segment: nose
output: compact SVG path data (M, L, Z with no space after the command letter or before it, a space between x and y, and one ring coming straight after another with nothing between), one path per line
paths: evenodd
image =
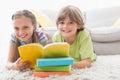
M67 24L64 24L63 27L66 28L67 28Z
M19 34L20 36L24 33L23 32L22 30L19 30Z

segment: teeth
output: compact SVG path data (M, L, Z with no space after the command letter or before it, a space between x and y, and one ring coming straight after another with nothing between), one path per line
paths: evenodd
M21 38L25 38L27 36L25 35L23 36L21 36Z
M26 36L21 36L23 38Z
M26 36L21 36L22 38Z
M71 32L69 31L63 31L66 32Z

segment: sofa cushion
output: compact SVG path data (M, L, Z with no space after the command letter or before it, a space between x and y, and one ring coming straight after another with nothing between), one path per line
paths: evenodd
M86 17L86 27L91 27L91 28L95 27L108 26L112 26L115 21L120 17L120 7L118 6L114 6L116 7L110 7L100 8L91 10L87 10L85 11L86 15L85 13Z
M120 18L118 19L114 22L113 26L117 26L120 27Z
M57 30L57 27L55 26L51 27L44 27L43 30L45 33L46 31L47 35L48 33L51 38L48 42L49 43L53 42L52 41L52 38L54 34Z
M112 42L120 40L120 27L116 27L110 26L112 27L105 27L95 28L91 28L89 29L91 36L92 40L96 42Z

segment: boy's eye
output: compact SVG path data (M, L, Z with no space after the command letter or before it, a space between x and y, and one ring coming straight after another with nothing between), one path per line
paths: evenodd
M69 21L69 24L73 24L72 20L70 23Z
M65 23L61 21L60 23L59 21L59 24L63 24Z

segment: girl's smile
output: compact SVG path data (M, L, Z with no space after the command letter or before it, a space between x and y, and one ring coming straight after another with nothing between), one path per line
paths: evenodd
M35 29L35 26L32 24L30 19L26 17L22 16L22 17L17 18L13 20L14 29L16 34L16 37L21 40L25 42L25 43L29 43L32 37L34 29Z
M29 34L26 34L19 36L21 39L25 39L28 35Z

